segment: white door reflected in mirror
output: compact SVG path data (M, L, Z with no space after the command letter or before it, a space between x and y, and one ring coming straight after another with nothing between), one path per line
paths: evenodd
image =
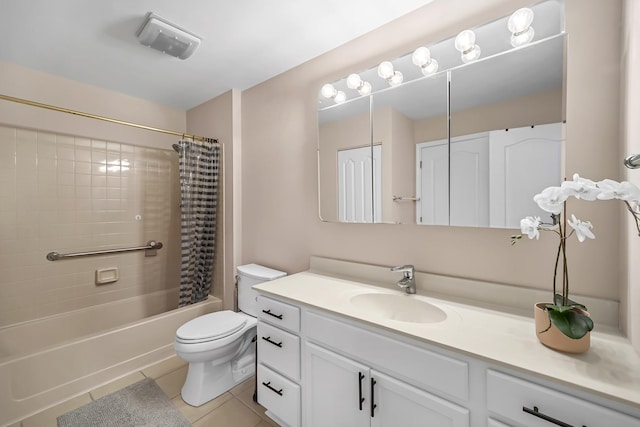
M365 223L380 222L381 214L381 145L370 146L343 150L338 150L338 193L339 201L338 205L340 222Z

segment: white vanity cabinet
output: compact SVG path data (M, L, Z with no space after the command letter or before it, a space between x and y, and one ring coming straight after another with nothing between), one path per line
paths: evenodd
M305 310L303 317L305 341L303 345L304 368L304 427L348 427L364 426L387 427L400 426L469 427L469 410L436 394L437 392L464 400L468 395L468 367L467 363L420 348L356 326L342 320Z
M323 427L553 427L640 427L640 407L626 405L589 392L518 371L454 349L446 349L417 340L388 328L381 328L366 322L338 315L312 306L280 301L274 298L261 296L259 300L260 312L258 326L258 402L267 408L267 414L284 426Z
M284 427L300 427L301 392L300 387L300 339L298 335L300 328L300 308L271 298L258 296L257 354L258 361L257 374L257 398L259 403L267 409L267 414Z
M502 424L494 421L488 425L509 425L515 427L550 427L558 425L568 427L597 427L601 426L630 427L640 427L640 419L613 410L597 404L595 397L593 402L564 393L554 389L491 369L487 369L487 409L494 417L504 420L506 424Z
M464 427L468 426L468 411L437 397L380 372L367 366L316 345L306 342L305 349L308 379L305 389L305 427L368 427L399 426L408 427L435 426Z

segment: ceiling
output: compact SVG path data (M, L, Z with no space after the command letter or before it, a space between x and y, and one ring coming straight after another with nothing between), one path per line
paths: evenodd
M0 60L21 65L183 110L187 110L233 88L244 90L305 62L414 10L433 0L192 0L186 1L164 0L0 0ZM203 41L192 57L180 60L139 44L136 35L148 12L153 12L165 19L201 37Z

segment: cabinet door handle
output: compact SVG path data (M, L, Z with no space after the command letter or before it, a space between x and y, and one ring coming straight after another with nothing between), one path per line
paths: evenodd
M268 337L264 337L263 335L262 340L269 342L271 344L280 348L282 348L282 341L280 342L276 342L272 340L270 336Z
M283 319L283 315L281 314L276 314L272 313L270 309L266 310L262 310L262 312L266 314L281 320Z
M271 386L271 382L266 382L268 383L262 382L262 385L266 387L272 391L280 396L284 395L283 394L283 389L280 389L278 390Z
M362 386L362 381L365 377L365 375L361 373L363 372L358 372L359 380L359 410L362 411L363 407L363 403L365 399L364 400Z
M370 408L370 415L372 419L374 416L374 409L378 406L373 402L375 401L374 394L374 389L376 382L374 378L371 378L371 390L370 397L371 401Z
M522 410L527 413L534 416L542 419L553 424L563 427L573 427L573 426L562 421L556 419L540 412L538 407L534 405L533 409L528 408L523 406ZM583 425L582 427L588 427Z

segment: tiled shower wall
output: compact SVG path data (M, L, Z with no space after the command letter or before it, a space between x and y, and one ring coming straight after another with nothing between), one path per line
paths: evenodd
M0 327L104 303L155 292L177 289L179 278L179 203L178 158L174 151L139 147L131 145L31 130L0 126ZM53 262L46 260L46 253L53 251L64 253L144 245L149 240L161 241L165 246L153 257L144 257L144 251L102 256L67 259ZM118 268L119 280L113 284L95 285L95 271L103 268ZM165 307L149 307L149 315L177 307L177 295L175 301L168 296Z

